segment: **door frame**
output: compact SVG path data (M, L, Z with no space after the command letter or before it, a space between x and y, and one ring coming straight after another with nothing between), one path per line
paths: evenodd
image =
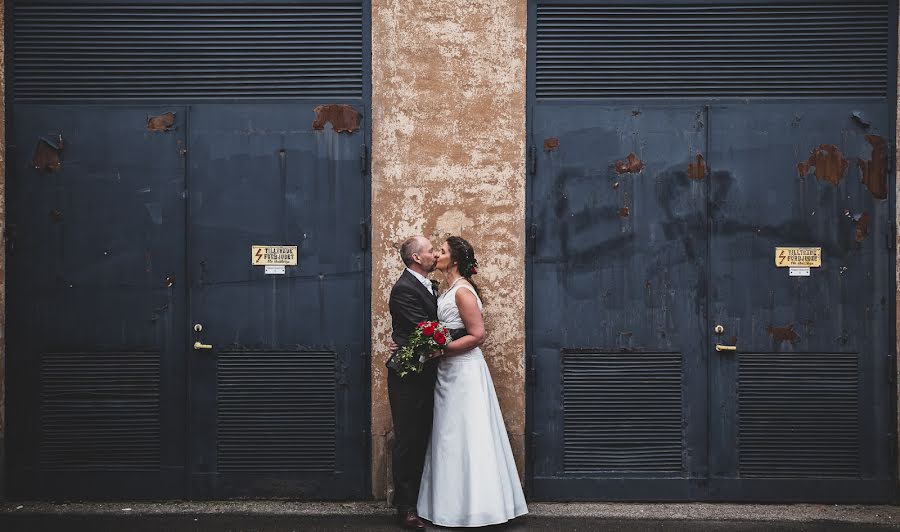
M372 354L371 334L372 260L371 216L372 210L371 173L372 111L372 11L371 0L359 0L362 11L362 92L361 99L362 123L360 133L365 135L365 153L361 168L366 185L363 191L363 216L365 220L365 248L363 252L363 279L365 354L360 361L364 389L360 393L360 415L363 444L360 449L364 466L359 491L368 495L365 500L372 500L371 384L372 374L371 364ZM4 67L1 74L5 83L3 110L5 115L4 136L4 149L8 146L11 131L15 128L12 111L15 101L14 7L16 0L3 0L3 49ZM189 446L192 431L189 400L184 405L183 478L181 492L171 494L171 499L191 498L191 474L192 468ZM94 106L106 108L129 105L163 106L167 105L187 108L184 128L189 128L191 101L151 100L136 99L132 100L117 100L111 103L91 102ZM5 461L7 455L0 450L0 484L6 484L5 493L16 493L16 486L12 486ZM184 219L185 273L189 267L187 247L190 235L189 200L184 198ZM186 341L183 367L185 379L182 391L185 398L190 398L190 368L187 357L192 354ZM10 176L10 160L8 156L2 163L2 201L7 202L8 180ZM222 3L247 4L281 2L301 3L306 0L216 0ZM271 100L262 98L218 99L217 102L266 103ZM190 167L188 163L189 152L184 160L184 185L187 192L190 185ZM184 339L192 338L190 315L187 311L184 316ZM190 309L190 290L187 282L183 282L181 288L186 308ZM0 312L6 317L11 309L8 299L4 299ZM5 448L7 427L2 427L4 432L0 432L0 446ZM115 0L119 3L141 4L147 0ZM0 362L8 356L5 346L0 346ZM344 3L340 0L316 0L309 3ZM186 0L161 0L156 3L179 4ZM5 260L6 238L5 232L2 236L3 253L0 257ZM340 98L316 103L349 103ZM4 286L10 282L5 270L0 282ZM4 230L9 226L6 209L3 215ZM79 102L59 101L53 105L75 104ZM46 0L68 5L68 0ZM150 498L157 499L158 494L147 494ZM0 391L7 389L4 382ZM11 407L8 400L5 407Z
M527 0L526 64L526 140L524 160L526 210L525 221L525 395L526 412L525 421L525 489L531 498L534 492L535 449L535 389L538 384L535 368L533 323L534 311L531 303L534 299L533 264L540 228L535 226L535 202L541 200L533 194L533 184L538 174L537 159L538 141L532 137L534 129L534 108L536 99L537 4L593 5L622 3L608 0ZM672 489L648 490L648 480L637 478L629 481L635 487L623 489L620 479L585 479L577 481L561 480L555 489L560 495L558 500L603 500L729 501L770 500L764 479L691 479L654 481L667 484L671 482ZM895 237L898 233L897 201L898 150L900 146L898 127L898 81L898 31L900 11L896 2L889 1L890 24L888 39L888 87L886 99L888 103L892 136L888 139L893 149L889 156L888 182L893 184L888 200ZM889 343L894 350L889 354L891 373L888 377L890 382L889 415L891 419L891 455L892 479L888 485L874 482L853 495L853 499L861 501L884 500L885 489L890 493L888 500L895 503L900 499L898 464L900 441L898 421L898 325L889 328ZM744 99L731 97L715 98L676 98L683 103L694 103L699 106L715 103L739 102ZM812 487L823 495L821 502L829 501L828 483L815 480L797 480L797 488ZM601 498L585 496L583 488L604 485L618 492L616 497ZM889 307L889 323L896 324L900 301L896 276L892 276L896 304ZM628 4L684 4L686 0L631 0ZM896 272L900 248L895 238L890 259L889 272ZM738 2L734 0L692 0L692 4L726 5ZM758 98L760 102L792 101L784 98ZM779 498L784 502L805 502L809 498ZM764 0L745 0L741 3L764 3ZM572 102L587 100L566 100Z

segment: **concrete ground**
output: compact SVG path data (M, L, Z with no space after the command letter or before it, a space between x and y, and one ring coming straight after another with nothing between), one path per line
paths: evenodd
M391 531L400 529L394 523L392 510L380 502L322 503L298 503L278 501L127 503L46 503L11 502L0 503L0 532L68 531L123 531L144 532L165 530L174 532L237 531L273 532L350 530L359 531ZM900 507L889 506L684 504L614 504L610 503L572 504L531 503L529 515L507 524L487 529L510 532L543 531L659 532L666 531L786 532L805 531L827 531L842 532L900 530ZM450 530L440 527L430 527L434 530Z

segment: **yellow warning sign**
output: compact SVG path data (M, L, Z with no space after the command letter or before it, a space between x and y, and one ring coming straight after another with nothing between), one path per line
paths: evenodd
M297 266L297 246L276 246L254 245L251 249L251 264L259 266L278 265Z
M821 267L821 247L810 248L788 247L776 247L775 254L775 263L777 267Z

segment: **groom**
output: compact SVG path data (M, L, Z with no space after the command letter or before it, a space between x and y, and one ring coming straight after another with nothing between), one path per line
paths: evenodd
M386 364L388 368L388 392L394 429L393 466L394 502L400 524L406 529L425 530L425 525L415 511L425 456L432 427L433 397L436 375L436 363L426 363L422 373L411 373L401 378L394 369L395 350ZM437 321L437 287L425 277L434 270L438 255L431 242L422 235L408 238L400 245L400 256L406 268L392 289L389 301L389 307L392 320L392 340L399 347L404 346L420 321Z

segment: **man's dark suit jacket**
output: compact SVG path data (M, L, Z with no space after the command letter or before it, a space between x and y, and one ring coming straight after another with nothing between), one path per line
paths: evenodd
M389 307L392 319L392 340L400 347L404 346L420 321L437 321L437 297L431 292L408 270L405 270L394 286L390 294Z

